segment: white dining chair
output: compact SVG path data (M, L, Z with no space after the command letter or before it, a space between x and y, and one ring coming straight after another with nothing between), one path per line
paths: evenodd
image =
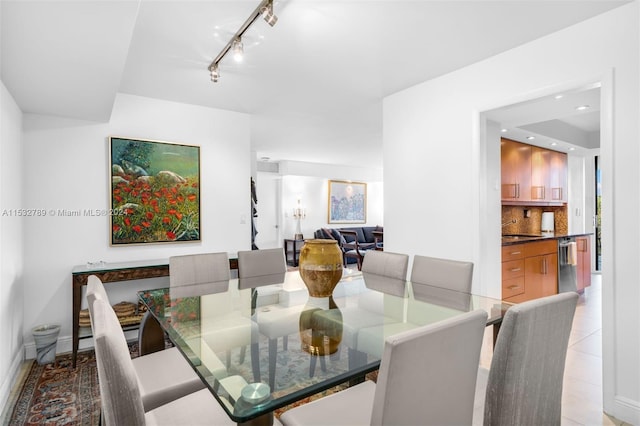
M478 375L473 425L560 425L563 381L565 362L569 338L578 297L577 293L569 292L532 300L515 305L508 309L503 319L494 349L490 369L479 368Z
M395 298L390 298L385 295L404 297L406 292L406 279L409 255L404 254L370 250L363 260L361 272L365 287L381 293L368 293L359 295L356 304L341 309L342 321L342 346L347 347L350 367L353 367L365 363L367 355L358 349L358 333L362 329L374 326L382 326L397 322L402 321L402 301Z
M149 411L159 406L189 394L205 388L205 385L201 379L194 371L177 348L174 347L136 358L131 361L145 411ZM109 300L104 286L98 277L92 275L88 277L86 296L89 308L91 323L95 338L96 327L101 325L95 322L92 310L94 300L102 300L110 307ZM118 330L124 340L124 333L116 316L118 323Z
M238 266L239 288L243 289L254 288L256 299L260 291L259 287L283 283L287 269L285 256L283 248L238 251ZM260 333L268 338L269 382L271 389L275 390L276 385L275 376L276 368L278 339L282 337L283 350L288 350L288 335L299 333L299 318L302 311L302 306L286 307L282 308L274 306L273 309L263 311L259 310L256 314Z
M386 293L402 297L405 295L407 273L409 256L405 254L373 250L364 257L361 270L367 287Z
M415 255L413 262L410 280L412 284L414 295L418 298L424 285L428 286L439 287L466 293L471 293L474 264L471 262Z
M368 381L286 411L281 415L280 420L285 426L304 425L464 425L472 422L477 372L487 313L481 309L433 324L418 328L387 338L380 366L377 384Z
M177 256L173 256L169 258L169 275L171 287L222 282L227 282L231 279L228 254L224 252L216 253L202 253Z
M166 402L148 411L145 407L136 368L130 356L126 340L114 311L106 301L100 298L95 298L90 303L90 314L94 329L95 344L102 412L102 423L107 426L134 425L194 425L199 424L222 425L235 425L208 389L203 389ZM155 373L166 372L174 367L166 364Z

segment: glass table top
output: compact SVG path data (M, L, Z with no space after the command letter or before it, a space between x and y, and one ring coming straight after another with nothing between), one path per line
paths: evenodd
M330 298L311 298L297 271L277 277L268 277L268 285L261 285L260 279L248 282L237 279L214 283L140 291L139 297L206 384L233 420L237 422L244 422L349 380L360 378L379 367L385 338L391 335L477 309L485 310L489 314L487 325L498 324L508 306L500 300L422 285L415 292L412 283L346 270Z

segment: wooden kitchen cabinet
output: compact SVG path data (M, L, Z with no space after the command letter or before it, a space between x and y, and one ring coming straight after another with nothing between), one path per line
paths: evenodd
M503 300L514 303L518 303L550 295L557 294L558 265L557 248L557 239L502 246L502 296Z
M503 201L530 201L531 189L531 146L529 145L502 138L501 143L501 197Z
M580 293L587 287L591 286L591 261L590 238L589 236L576 237L577 251L577 264L576 268L577 278L577 289Z
M522 202L542 203L546 205L567 203L567 154L525 144L502 138L501 143L501 168L502 190L501 198L503 202L518 204Z
M566 203L568 200L568 193L567 189L568 185L568 163L567 154L555 151L549 150L549 167L548 171L549 175L549 187L550 191L548 200L552 202L557 202Z
M538 147L532 146L531 151L531 201L540 202L558 203L567 202L567 154Z

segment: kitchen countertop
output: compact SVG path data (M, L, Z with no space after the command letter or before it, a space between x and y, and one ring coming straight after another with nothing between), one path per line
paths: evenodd
M552 239L557 239L565 237L575 237L582 236L593 235L593 233L571 233L567 234L551 233L546 233L542 234L536 234L538 235L530 234L504 235L502 237L502 246L505 246L530 242L537 241Z

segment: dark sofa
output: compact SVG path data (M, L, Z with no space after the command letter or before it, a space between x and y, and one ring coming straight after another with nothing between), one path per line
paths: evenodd
M341 247L345 265L349 263L358 263L357 257L344 256L346 252L354 249L349 243L346 248L341 244L354 242L354 238L352 234L347 234L343 235L340 231L352 231L356 233L357 239L357 245L359 250L377 249L381 249L381 234L383 231L383 226L349 226L338 228L323 228L319 229L314 232L314 238L319 239L335 239Z

